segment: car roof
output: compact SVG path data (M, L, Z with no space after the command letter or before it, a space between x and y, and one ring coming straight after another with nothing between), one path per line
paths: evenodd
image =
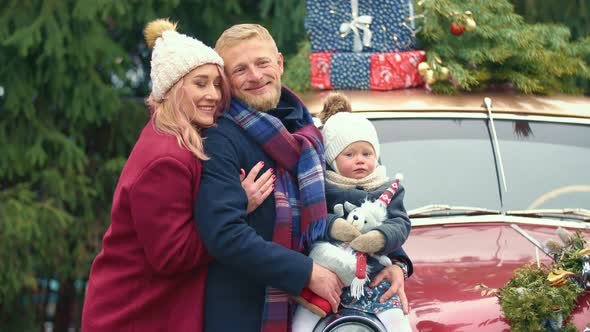
M566 95L538 96L526 95L518 95L512 92L466 93L451 96L433 93L421 88L387 91L349 90L340 91L350 98L353 112L480 112L487 113L483 103L484 97L490 97L492 101L492 112L526 115L533 115L590 118L590 97ZM331 91L301 93L302 99L312 114L316 114L321 111L324 99Z

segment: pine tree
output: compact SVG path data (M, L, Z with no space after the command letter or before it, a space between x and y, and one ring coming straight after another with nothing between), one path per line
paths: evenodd
M571 42L569 29L563 25L549 24L527 24L521 16L515 14L512 4L505 0L487 0L475 1L453 0L419 0L416 7L417 33L420 48L427 51L428 66L421 66L424 77L436 92L453 93L462 90L482 89L496 84L511 83L519 92L526 93L547 94L559 92L572 93L582 92L576 85L575 78L590 78L590 69L584 59L590 52L590 37ZM446 69L448 69L451 80L446 79Z
M118 22L141 27L146 17L122 18L131 11L130 6L118 1L12 1L3 7L0 16L0 37L2 48L0 55L0 84L4 93L0 100L0 251L0 324L4 329L12 323L34 322L44 318L43 298L26 296L42 291L40 283L52 278L62 281L62 290L69 286L68 280L84 277L88 272L89 262L97 251L108 219L113 186L140 127L147 120L147 112L141 104L130 98L130 89L118 88L112 83L115 77L125 77L133 67L126 51L112 36L118 31L113 25Z
M179 31L195 36L212 45L223 29L236 22L257 22L265 25L288 12L290 16L280 22L286 27L301 14L300 4L283 4L278 0L244 3L237 0L217 1L146 0L142 1L95 0L26 1L8 0L0 8L0 139L0 331L39 330L39 326L51 317L45 317L49 288L58 293L53 330L65 331L72 320L79 320L84 285L92 260L99 251L103 235L109 223L112 196L118 176L135 141L149 114L143 102L149 91L149 52L144 45L142 31L146 23L157 17L169 17L179 23ZM298 32L282 27L279 44L295 39Z
M524 17L527 22L552 23L559 23L564 24L570 29L573 39L578 39L584 36L590 36L590 2L586 1L572 0L553 1L531 0L510 0L515 6L515 11ZM577 85L586 89L585 94L590 96L590 80L586 79L578 79ZM590 54L585 59L587 63L590 63Z

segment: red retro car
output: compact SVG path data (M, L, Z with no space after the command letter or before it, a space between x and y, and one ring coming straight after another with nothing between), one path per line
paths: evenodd
M543 252L545 241L556 236L557 227L582 231L590 240L590 98L566 96L549 97L521 96L506 92L452 96L433 95L420 88L387 92L367 91L344 91L350 97L354 112L360 112L372 120L379 134L381 145L381 160L391 174L402 172L406 190L405 203L412 220L412 232L404 247L414 263L414 274L405 285L411 308L410 319L414 331L443 332L473 331L484 332L509 331L510 325L502 315L497 296L483 296L477 285L500 289L513 275L513 271L529 262L551 263L551 258ZM347 331L344 326L357 326L358 331L378 331L383 328L375 318L341 312L321 321L316 331ZM570 319L582 332L590 322L590 296L588 292L581 299ZM320 112L325 91L304 95L304 100L313 113Z

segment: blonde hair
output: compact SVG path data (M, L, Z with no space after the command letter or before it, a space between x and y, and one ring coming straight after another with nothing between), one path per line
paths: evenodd
M193 116L197 111L194 104L193 109L189 110L182 109L181 104L183 96L182 87L185 81L181 78L166 93L162 101L157 101L150 95L146 102L153 110L152 122L157 131L169 134L175 137L179 145L193 153L199 160L208 160L203 147L203 139L199 132L204 128L198 127ZM230 98L231 98L229 84L223 70L220 66L216 65L221 78L221 98L216 111L215 118L221 115L229 106Z
M215 46L215 50L221 55L227 48L232 47L246 40L255 39L265 40L271 44L276 52L278 53L278 49L273 38L267 29L258 24L237 24L225 30L218 39Z

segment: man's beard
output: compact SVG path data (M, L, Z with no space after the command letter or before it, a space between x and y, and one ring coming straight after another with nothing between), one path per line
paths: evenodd
M260 112L267 112L272 109L276 108L279 102L281 94L280 85L277 89L273 84L271 92L263 95L252 95L244 93L240 91L234 91L233 93L236 98L242 101L252 108Z

